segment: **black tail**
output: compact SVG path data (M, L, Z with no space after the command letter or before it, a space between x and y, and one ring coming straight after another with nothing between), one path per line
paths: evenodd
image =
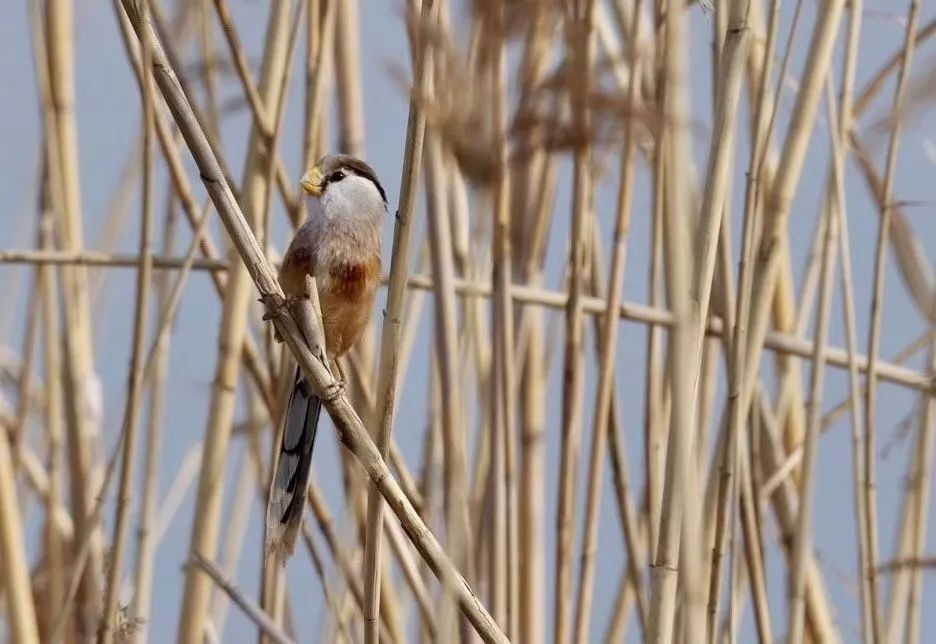
M312 455L321 408L321 400L312 393L308 383L297 368L286 412L282 437L273 474L266 519L266 540L268 553L278 553L284 557L292 554L302 517L309 480Z

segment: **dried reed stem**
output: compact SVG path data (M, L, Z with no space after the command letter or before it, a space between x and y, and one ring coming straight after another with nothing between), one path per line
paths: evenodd
M275 623L272 618L247 597L229 580L225 576L217 565L196 552L192 554L192 559L188 566L197 566L222 590L239 606L250 620L255 623L262 633L278 644L290 644L294 641Z
M605 429L610 445L610 457L612 469L612 478L624 540L628 555L628 567L627 572L634 594L633 598L638 614L638 623L642 638L646 637L648 622L647 599L642 574L648 563L644 544L641 540L641 527L638 522L637 514L630 489L628 466L622 439L622 417L616 397L612 397ZM598 231L593 229L593 243L595 251L592 255L592 286L594 291L601 292L604 286L601 279L601 263ZM598 317L593 317L595 351L599 355L604 355L602 342L603 328ZM610 388L612 392L617 390L616 381L612 378Z
M832 641L837 639L829 609L828 602L814 555L811 551L807 551L806 590L805 600L806 606L806 622L812 636L820 641ZM788 477L772 496L775 514L780 532L779 542L783 545L788 564L792 559L792 550L788 545L792 544L798 510L798 500L793 482ZM762 460L761 466L768 471L773 471L779 464L784 450L778 419L769 409L769 402L764 395L756 394L759 409L755 410L759 417L763 437L761 454Z
M594 409L586 505L583 521L583 533L574 630L576 644L584 644L588 639L598 534L598 511L604 474L603 470L608 433L617 434L608 428L613 396L614 366L616 362L619 319L614 313L622 301L627 245L629 238L634 175L636 162L635 123L632 117L625 123L625 138L620 173L612 257L607 295L608 306L601 320L599 350L599 373ZM628 107L635 110L639 89L639 75L635 73L638 60L633 56L630 61L631 74L628 92ZM634 15L629 41L635 42L640 3L635 0L633 10ZM631 555L630 566L637 570L639 566ZM629 518L624 514L625 525ZM631 549L635 545L628 540ZM639 585L635 590L640 593Z
M519 632L515 638L530 642L544 641L546 621L543 611L545 594L545 522L544 512L546 479L545 448L546 406L545 390L548 374L543 371L543 311L538 307L525 307L522 314L528 335L528 343L524 360L517 365L519 384L520 475L517 512L520 549L518 554L519 598ZM552 212L551 195L555 187L544 176L553 165L547 151L541 147L533 147L528 158L515 157L510 173L512 206L511 239L512 272L518 268L522 279L533 286L541 283L545 254L540 247L545 236L542 231L548 225ZM530 20L519 83L521 94L518 110L541 103L535 100L535 89L544 78L551 60L549 49L553 39L549 6L537 2ZM518 145L528 145L522 138ZM535 208L540 202L548 206Z
M248 63L228 9L225 0L214 0L217 16L229 48L230 53L253 115L254 125L269 143L275 139L276 117L281 101L273 101L272 112L266 112L271 105L270 99L264 101L257 86L253 82ZM288 213L294 225L296 225L300 205L298 197L292 194L292 182L281 159L274 151L270 156L274 169L276 181Z
M79 252L83 245L81 204L76 121L74 111L75 94L74 81L73 7L71 0L46 0L44 46L47 69L37 68L41 77L47 78L46 133L52 182L53 209L57 214L60 245L66 251ZM94 366L86 271L80 267L70 267L62 272L65 358L65 395L72 510L78 533L85 533L87 526L83 523L91 514L93 483L93 452L97 438L99 414L94 388L97 382ZM96 586L102 569L100 535L94 531L90 554L90 564L82 585L77 624L81 635L88 636L93 630L100 603L100 589Z
M345 0L334 4L336 12L334 34L335 53L334 57L340 117L339 122L339 150L359 157L363 156L364 144L364 127L363 94L360 65L360 51L358 27L358 0Z
M493 192L492 250L493 254L493 298L492 317L493 339L493 363L491 419L491 449L490 488L493 502L493 550L490 562L491 603L495 617L512 639L520 638L518 515L517 511L515 390L514 317L511 294L512 247L510 242L512 233L510 212L511 184L508 162L508 142L503 133L508 128L506 43L492 42L491 80L492 106L491 124L496 143L497 165L500 171ZM504 26L503 6L492 27L492 41Z
M444 486L445 529L447 550L460 570L468 570L470 547L465 443L463 438L465 430L462 420L458 366L457 321L450 221L444 201L444 185L440 144L437 136L430 133L424 141L427 211L430 256L434 278L435 314L434 333L440 392ZM445 618L447 609L444 603L440 614Z
M158 327L155 336L155 356L149 385L150 390L146 437L144 471L137 532L137 546L132 600L129 613L132 620L138 624L135 634L136 641L145 642L153 587L153 575L156 547L153 530L157 514L157 500L162 431L162 420L168 364L170 337ZM176 221L174 200L170 197L168 201L168 210L162 245L163 252L170 253L173 245ZM167 276L163 274L157 283L156 304L164 313L172 309ZM145 381L147 368L144 362L143 377Z
M63 451L64 444L62 374L57 283L54 267L44 266L38 270L38 284L42 305L42 323L45 381L45 418L48 453L47 469L48 479L45 555L48 578L47 600L50 606L57 606L62 603L65 591L65 563L67 556L67 538L59 514L63 512ZM44 249L53 246L53 216L49 206L49 176L47 171L43 193L45 202L41 222L40 244ZM48 636L51 623L47 618L43 635Z
M911 560L923 561L929 515L929 501L931 492L932 456L936 431L936 397L921 400L920 434L917 452L919 453L918 466L911 473L908 485L916 488L915 522L911 528L910 549ZM909 644L918 644L921 640L921 613L923 586L921 566L913 566L911 573L910 591L907 603L906 625L907 623L906 640ZM936 342L930 347L929 364L931 371L936 375Z
M872 625L875 641L882 641L883 629L877 574L878 550L878 520L876 492L876 470L877 448L876 436L877 388L877 366L884 288L884 266L892 216L891 203L902 122L900 117L914 44L913 36L916 30L919 8L918 0L911 0L898 79L893 101L892 113L896 120L893 125L888 148L884 181L880 198L883 204L876 245L872 294L870 327L868 337L868 369L866 378L865 407L864 493L865 519L867 525L868 553L866 574L868 578L868 587Z
M754 267L754 281L752 287L751 319L745 373L755 373L759 365L772 302L782 261L783 238L792 197L799 179L818 104L821 87L829 67L837 28L844 4L843 0L833 0L822 6L809 48L808 59L810 63L806 67L775 177L765 201L763 229ZM750 386L741 400L743 416L750 408Z
M306 62L306 93L303 154L303 167L308 168L325 152L325 109L323 103L327 80L333 64L336 15L336 3L326 2L322 11L320 1L313 0L309 8L309 21L307 25L308 38Z
M555 642L562 644L569 641L571 605L568 599L572 592L572 555L581 443L584 388L584 317L582 313L582 301L585 275L588 269L588 239L586 232L591 217L592 202L591 151L587 134L591 119L588 107L588 95L591 89L593 42L594 0L581 0L572 4L571 15L566 17L566 45L569 63L576 80L569 90L572 116L578 139L574 149L574 171L572 201L570 213L569 297L566 306L562 414L555 564L556 572L553 608Z
M418 180L422 157L426 124L425 116L415 100L411 100L407 125L406 143L401 178L401 190L394 229L389 283L382 330L377 389L377 406L374 417L377 425L373 433L381 456L388 454L393 421L394 403L396 391L397 367L406 280L409 270L412 221L417 194ZM380 597L380 556L382 537L382 502L378 493L378 485L371 484L368 493L364 580L365 605L364 609L365 641L374 644L378 641L378 624ZM425 91L431 75L430 48L417 42L413 46L419 53L415 60L414 84L420 91ZM430 0L423 0L420 15L421 20L431 21L435 8Z
M143 42L141 46L141 58L143 73L140 84L143 114L142 211L139 244L140 264L137 275L134 315L134 323L127 388L128 392L121 433L124 437L110 561L105 589L104 605L98 628L98 640L103 644L111 644L120 626L116 616L130 519L131 487L134 482L136 458L137 424L143 391L143 351L147 325L149 295L152 275L151 260L152 248L154 173L153 119L156 108L151 76L144 71L150 68L152 61L149 43ZM149 21L149 5L146 1L141 4L142 20ZM121 5L115 2L114 7L119 14Z
M170 133L168 126L158 113L155 122L157 135L163 155L169 170L175 192L193 229L202 253L209 259L214 259L218 254L206 231L201 233L199 222L206 216L199 217L198 213L204 211L196 202L183 165L176 137ZM268 377L260 363L257 349L250 335L245 335L242 350L242 361L262 393L267 408L272 415L273 409ZM133 70L139 79L141 72L135 42L132 36L132 28L123 17L119 23L127 52L133 63ZM226 281L218 274L212 274L212 280L220 296L223 292Z
M11 450L7 431L4 427L0 432L0 559L3 563L5 580L5 596L9 619L12 642L31 644L40 642L31 587L27 555L16 488Z
M832 208L825 208L826 221L822 255L819 302L815 324L814 359L812 365L807 429L804 450L801 492L796 531L793 544L793 557L788 588L789 599L787 637L790 644L798 644L803 641L805 620L806 552L811 549L811 531L813 492L821 417L821 409L824 380L824 363L823 354L827 348L836 262L836 247L838 231L838 221ZM833 99L830 81L826 83L829 106L829 115L834 117L832 106ZM837 129L834 123L829 123L833 138Z
M683 636L687 642L701 642L705 633L699 512L692 498L696 488L696 468L693 461L694 395L695 365L699 363L694 353L690 304L690 267L687 263L693 255L689 244L690 222L690 202L687 182L689 149L688 132L687 51L688 33L683 12L667 11L665 25L664 82L665 88L663 144L668 152L664 179L667 192L663 235L668 263L667 278L667 298L674 315L675 325L669 337L668 361L672 399L671 426L667 454L661 524L656 558L652 572L652 593L649 632L650 642L668 642L677 636L675 621L677 578L683 589Z
M714 274L717 247L729 186L736 116L740 95L743 67L747 47L749 0L733 0L729 6L724 39L720 55L720 68L715 118L700 220L700 241L693 273L691 305L692 328L697 337L694 342L692 355L701 357L705 323ZM713 641L721 591L721 557L730 522L726 520L728 498L734 502L735 496L726 492L735 485L733 477L740 423L730 423L727 454L722 464L722 474L719 478L719 500L715 528L715 541L710 569L708 601L707 641Z
M829 182L829 206L838 218L841 261L843 312L849 355L849 397L852 427L853 497L855 511L858 573L860 592L863 642L872 642L874 634L871 612L871 591L867 571L868 549L868 524L865 517L864 490L864 433L859 394L860 384L857 365L857 340L856 321L844 181L845 142L847 133L851 127L852 105L862 13L862 0L853 0L850 9L849 25L838 114L833 116L837 122L837 133L832 135L833 151Z
M230 264L237 267L229 271L225 289L219 338L219 351L204 443L202 463L189 549L191 553L210 559L215 558L220 520L223 481L233 417L240 362L239 350L246 335L246 319L251 291L249 274L241 262L236 247L232 246L228 254ZM259 91L268 110L275 113L277 80L285 73L290 11L288 3L280 3L271 7ZM195 641L201 639L208 611L210 579L195 566L186 571L185 588L181 603L178 636L179 641ZM258 127L252 127L245 168L242 200L251 218L250 225L256 228L270 188L266 181L265 137ZM154 70L165 99L170 103L166 88L166 77L170 74L161 47L154 41ZM132 23L140 38L149 38L149 26L128 8ZM178 123L179 113L170 105ZM216 200L215 205L220 214L221 209Z

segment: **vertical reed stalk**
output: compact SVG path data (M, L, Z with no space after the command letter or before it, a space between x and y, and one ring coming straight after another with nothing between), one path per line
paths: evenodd
M152 530L156 517L163 416L168 366L170 335L157 328L156 333L154 363L149 385L150 391L146 435L145 458L143 481L137 532L137 545L132 602L129 612L131 619L139 625L134 635L137 642L146 642L153 585L153 578L156 544ZM169 195L166 222L163 234L162 252L166 255L171 254L174 240L176 216L174 212L175 200ZM171 302L168 274L164 274L159 276L156 299L157 307L164 314L169 313ZM146 370L144 363L144 379Z
M42 305L42 324L45 379L45 420L48 443L48 489L45 552L48 581L47 600L50 606L60 606L64 597L65 572L67 539L59 513L63 511L63 453L64 447L62 373L56 271L53 266L44 266L39 271L38 284ZM46 171L43 191L45 204L42 215L40 242L43 248L53 249L53 230L54 220L50 207L50 176ZM52 619L48 619L42 635L48 638Z
M623 422L617 399L613 395L611 402L605 430L610 444L610 457L612 468L612 478L620 522L628 555L627 573L634 593L633 599L638 615L638 624L642 638L646 638L648 617L647 599L643 581L643 572L648 562L630 486L627 461L622 440ZM598 231L593 229L593 245L591 279L593 292L598 293L605 291L601 276L601 263ZM595 351L599 356L603 355L602 334L602 318L594 315L593 320ZM615 379L612 379L610 387L612 392L617 390Z
M668 260L667 295L676 322L670 332L668 358L672 396L672 412L657 558L652 573L652 592L649 634L650 642L668 642L679 636L676 627L676 600L677 578L683 589L683 635L686 642L701 642L704 636L704 594L701 584L700 524L697 504L691 501L696 489L696 468L693 462L694 401L693 397L696 359L693 354L691 313L689 307L689 261L693 254L689 245L691 203L688 188L688 94L687 90L688 36L683 12L667 11L665 25L664 81L665 85L663 144L668 152L665 176L667 202L664 211L664 243Z
M910 485L916 487L916 495L915 522L911 530L910 558L917 562L923 559L929 515L929 503L931 492L932 456L936 431L936 397L930 396L928 400L921 400L920 431L918 450L920 457L918 461L919 466L915 468L910 477ZM906 641L910 644L918 644L921 640L921 613L923 586L922 566L914 564L911 574L911 581L909 597L907 603L907 624ZM929 363L930 372L936 375L936 340L930 348Z
M153 185L155 178L153 146L153 120L156 107L151 77L148 71L153 63L150 45L144 41L141 46L142 75L140 85L143 115L142 209L139 242L140 264L137 274L133 330L130 363L128 371L127 400L122 423L123 449L113 534L103 610L98 629L98 640L104 644L113 642L123 616L117 615L124 556L127 543L136 459L137 424L143 391L143 353L147 324L149 295L152 273ZM144 0L140 5L143 21L149 21L149 1ZM114 8L119 12L121 7L115 3Z
M94 474L93 452L97 439L99 413L96 387L98 382L94 367L86 268L70 265L62 270L65 356L65 395L72 510L78 532L86 531L85 518L91 515ZM74 81L73 5L71 0L45 0L45 43L49 97L47 121L52 127L47 131L54 208L58 218L59 243L63 250L78 252L83 248L82 223ZM87 572L82 584L78 616L79 632L87 637L93 631L100 602L100 590L97 585L101 570L101 541L99 532L94 531Z
M7 431L4 427L0 432L0 560L3 564L5 580L4 587L12 641L24 644L38 644L39 638L35 609L31 588L26 546L24 541L23 526L17 496L12 455Z
M857 557L863 642L873 642L874 633L872 621L870 578L865 572L867 568L869 541L864 499L864 430L860 404L860 384L857 365L857 335L848 223L846 211L844 179L845 143L847 134L851 127L852 105L862 14L862 0L853 0L850 7L849 25L838 113L836 119L838 128L837 135L833 137L833 157L830 170L829 187L829 206L838 218L841 269L843 312L849 358L848 365L851 421L854 503L856 526Z
M494 191L493 230L492 239L494 300L492 327L494 336L491 421L491 447L490 492L494 501L493 544L489 582L492 586L491 601L495 617L512 639L519 638L519 567L516 474L516 432L515 411L516 407L514 357L514 318L511 292L512 274L511 220L510 215L511 190L506 133L508 125L505 44L494 41L506 27L501 7L496 24L492 26L491 46L494 50L491 63L492 127L497 147L499 173Z
M556 548L556 580L554 588L554 636L556 644L564 644L569 641L571 606L568 600L572 592L572 556L575 507L578 485L578 468L580 457L584 387L584 323L582 311L582 298L587 264L588 240L586 233L592 206L591 149L588 143L590 120L588 100L593 50L593 0L581 0L574 3L566 22L566 44L570 68L575 70L576 81L570 88L571 113L577 138L574 150L574 176L570 221L569 294L565 318L565 347L563 371L562 425L558 498Z
M360 46L358 30L358 0L343 0L335 4L336 15L334 40L335 48L334 56L339 110L339 151L356 156L363 156L364 148L364 126L363 95L360 65Z
M436 357L440 387L440 403L443 455L445 529L447 550L461 570L469 570L467 555L471 552L469 531L468 500L464 427L461 417L460 387L458 370L457 315L455 296L450 221L444 201L445 187L443 177L442 156L438 137L430 133L424 141L427 211L430 256L434 278ZM452 602L444 601L444 607ZM447 615L443 606L442 615ZM447 632L444 637L452 636Z
M604 473L604 463L613 393L614 367L616 362L619 322L618 311L622 300L627 246L629 238L634 175L636 161L635 120L632 116L625 124L623 157L621 163L612 258L606 298L607 307L599 329L599 372L593 422L587 492L578 589L576 604L574 635L576 644L584 644L588 639L598 534L598 510ZM635 111L639 92L639 76L636 72L638 60L633 56L630 60L631 73L627 98L628 111ZM633 9L634 16L629 41L635 41L641 2L635 1Z
M390 274L383 322L377 386L377 405L374 416L376 426L372 432L381 455L388 454L393 420L398 358L405 290L409 269L412 222L418 190L418 180L422 159L426 124L425 115L414 99L410 102L400 193L392 244ZM380 564L382 541L382 504L377 485L371 484L368 493L364 579L365 609L365 643L374 644L378 641L378 624L380 597ZM421 95L425 93L432 73L430 47L418 39L414 46L417 55L415 61L414 86ZM437 8L432 0L423 0L418 20L431 24Z
M733 0L730 5L721 57L715 119L700 221L700 237L693 274L691 309L694 334L693 359L698 355L700 363L703 346L704 330L714 274L717 246L728 192L734 139L731 133L736 130L735 123L747 44L749 0ZM707 625L708 641L712 641L721 588L721 558L730 523L726 518L729 497L734 502L735 496L726 492L735 487L734 472L740 423L729 423L726 456L723 460L719 486L715 536L710 573L708 598L709 618Z
M867 571L873 632L877 641L882 641L883 629L877 568L878 558L878 518L876 493L876 469L877 447L876 435L877 413L877 377L879 346L884 289L884 268L892 214L891 203L902 124L901 117L907 79L914 49L914 38L919 10L919 0L910 0L902 58L891 111L891 134L887 152L886 167L881 195L882 210L878 231L875 254L868 347L868 369L866 377L865 407L864 498L868 545Z
M821 409L824 379L825 355L827 346L837 255L834 251L838 232L838 222L831 208L825 208L826 225L822 253L822 265L820 281L819 306L816 317L807 429L803 455L802 482L796 532L793 547L793 559L788 587L788 641L792 644L802 642L805 625L806 552L811 549L811 533L813 492L821 417ZM834 116L832 106L833 102L831 82L827 82L827 96L830 116ZM837 134L835 124L830 122L830 132L833 138Z

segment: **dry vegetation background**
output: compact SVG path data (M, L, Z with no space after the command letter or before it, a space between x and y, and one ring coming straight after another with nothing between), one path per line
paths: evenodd
M433 641L657 641L921 642L933 639L931 476L936 420L936 223L934 219L936 11L921 0L716 0L703 6L654 0L295 1L201 0L22 0L5 5L0 35L0 621L8 642L213 641ZM296 359L320 388L334 378L305 342L308 304L263 323L260 297L276 297L275 262L305 211L297 179L321 153L361 154L375 167L390 195L383 263L389 275L371 331L345 363L346 394L330 400L319 434L307 518L296 554L283 569L263 558L262 529L272 447ZM288 342L273 342L273 323Z

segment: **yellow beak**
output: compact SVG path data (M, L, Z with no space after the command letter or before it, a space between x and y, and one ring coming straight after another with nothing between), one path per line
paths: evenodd
M314 166L303 176L300 183L305 192L313 197L317 197L321 196L323 188L322 182L323 178L321 171L317 166Z

